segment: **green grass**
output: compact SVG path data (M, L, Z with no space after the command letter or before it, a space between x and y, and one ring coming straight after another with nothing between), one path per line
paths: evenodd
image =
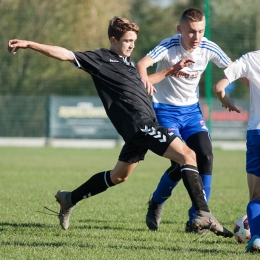
M168 161L149 152L145 161L140 163L128 181L92 198L80 202L73 211L69 230L65 231L60 228L57 217L42 214L37 211L43 211L42 205L58 211L58 205L54 198L54 194L60 189L72 190L80 185L95 173L112 168L117 160L120 149L93 149L37 148L5 148L1 147L0 153L0 259L95 259L99 260L116 259L246 259L250 258L244 254L245 245L238 244L234 238L228 239L218 237L211 233L205 236L184 233L184 229L187 218L187 210L190 205L189 197L182 183L175 189L172 196L164 207L162 223L158 232L148 231L145 224L145 218L149 196L154 190L163 172L169 165ZM211 210L221 223L232 230L236 219L245 214L248 196L245 168L245 151L223 151L215 148L213 188L209 205ZM258 255L250 255L251 259L257 259Z

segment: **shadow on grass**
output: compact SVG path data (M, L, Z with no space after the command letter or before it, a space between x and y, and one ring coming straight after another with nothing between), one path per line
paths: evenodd
M161 224L165 224L169 225L174 224L179 224L181 223L177 221L179 220L174 221L173 219L173 221L169 220L163 220L162 219ZM233 228L234 224L235 223L229 222L224 222L220 220L220 223L225 226L232 226ZM185 223L187 222L183 223L183 225L187 224Z
M95 230L93 229L100 230L117 230L121 231L120 230L136 232L144 232L146 230L144 226L144 228L132 228L120 227L116 227L111 224L111 226L106 225L102 226L92 225L86 225L80 226L77 228L82 229L87 229L92 230L90 229Z
M128 228L124 226L128 223L121 221L110 221L106 220L90 219L83 219L85 220L80 220L77 222L84 223L89 223L82 226L77 227L83 229L98 229L98 230L102 229L109 230L119 230L136 231L140 231L142 232L146 230L147 229L144 223L144 228L136 228L138 227L132 228ZM105 225L101 226L95 225L96 222L97 223L106 223L106 224L109 222L111 223L111 227L110 225ZM92 223L94 223L94 224L93 226ZM121 225L123 226L120 226Z
M191 247L183 249L178 246L160 246L160 244L157 248L154 244L152 246L136 245L125 245L122 241L122 244L112 245L113 244L107 245L102 245L102 248L108 248L117 250L118 249L123 250L121 249L133 251L134 250L161 250L180 253L182 252L186 254L189 253L214 254L218 255L221 254L237 254L237 250L227 249L217 249L213 248L209 249L200 249L196 247L193 248ZM52 248L55 247L57 248L62 247L67 247L67 248L71 247L76 248L74 247L88 249L97 248L97 244L93 241L93 243L90 242L82 243L60 242L25 242L17 241L9 242L5 242L1 241L0 244L2 246L6 246L29 247L27 246L34 247L48 247Z
M93 229L100 230L121 230L132 231L136 232L137 231L141 231L141 232L145 231L145 228L134 228L116 227L111 224L111 226L106 225L102 226L92 225L80 225L76 226L74 222L72 226L71 224L70 230L77 229L84 229L95 230ZM3 227L23 228L35 228L44 229L48 228L49 229L58 227L60 230L60 225L57 224L59 223L52 225L47 225L39 223L14 223L4 222L0 222L0 231L3 230ZM88 222L95 222L97 223L102 222L106 222L107 224L107 221L102 221L88 220L88 219L84 221L83 220L79 222L85 223Z
M0 222L0 227L8 226L10 227L25 228L30 228L34 227L39 228L46 228L51 226L39 223L12 223L4 222Z

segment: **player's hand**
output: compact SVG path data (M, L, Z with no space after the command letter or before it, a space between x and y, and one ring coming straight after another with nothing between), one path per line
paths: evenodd
M142 76L142 79L141 79L144 84L145 87L148 93L148 94L152 96L154 92L155 94L157 91L155 87L149 82L148 78L143 78Z
M196 62L193 59L189 58L185 58L179 61L179 62L172 66L170 71L168 72L166 76L170 76L174 75L179 71L185 67L187 67L192 65Z
M235 101L231 99L229 99L229 104L222 104L222 108L223 106L224 108L229 110L229 112L234 111L238 113L240 113L240 111L235 105Z
M194 64L195 62L193 59L189 58L185 58L179 61L179 62L174 65L175 69L177 70L181 70L182 68L190 66Z
M13 39L8 41L8 46L7 48L8 52L15 54L17 53L15 52L17 52L19 48L26 49L28 46L28 42L23 40Z

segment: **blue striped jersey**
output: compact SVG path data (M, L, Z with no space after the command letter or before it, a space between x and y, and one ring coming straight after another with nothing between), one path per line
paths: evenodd
M164 40L146 55L152 58L157 65L156 71L164 70L175 64L183 58L192 58L195 62L192 66L183 68L180 72L176 73L172 76L167 77L157 84L155 86L157 91L153 96L153 102L178 106L184 106L194 104L198 102L199 94L198 96L199 91L198 87L200 78L208 63L210 60L220 68L226 68L231 62L230 58L228 57L218 45L204 37L202 39L199 46L190 53L183 48L181 42L181 34L177 34L172 37L164 39Z

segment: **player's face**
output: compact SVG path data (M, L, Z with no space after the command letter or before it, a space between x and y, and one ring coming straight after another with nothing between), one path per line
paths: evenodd
M195 22L185 22L179 25L178 26L177 28L181 35L181 41L183 48L189 52L192 52L194 49L198 47L204 34L205 30L205 19L201 20L203 21Z
M118 40L113 37L110 38L111 46L110 50L124 57L129 57L131 54L135 46L135 42L137 38L137 34L133 31L128 31Z

